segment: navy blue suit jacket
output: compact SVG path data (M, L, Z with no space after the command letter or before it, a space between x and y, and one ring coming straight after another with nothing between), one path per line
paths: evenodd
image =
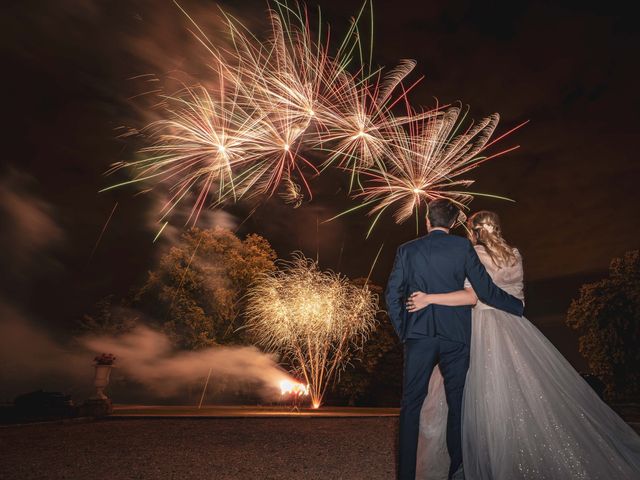
M413 292L420 291L427 293L447 293L463 289L465 278L468 278L478 298L484 303L517 316L522 316L524 307L520 300L505 292L494 284L469 240L460 236L450 235L440 230L434 230L428 235L401 245L397 251L396 257L386 290L386 300L388 312L395 330L402 341L407 339L427 336L440 337L450 340L470 344L471 334L471 306L454 307L435 305L431 305L416 312L411 313L406 310L406 301Z

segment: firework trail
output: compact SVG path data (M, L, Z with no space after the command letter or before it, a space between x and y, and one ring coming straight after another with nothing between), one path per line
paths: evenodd
M88 262L90 262L94 255L108 226L111 219L117 208L119 202L115 202L114 206L103 227L96 241L89 257Z
M307 383L313 407L319 407L327 387L346 361L352 349L360 347L375 326L378 298L365 286L361 288L354 285L345 277L330 271L324 272L319 270L317 263L301 255L295 255L293 261L284 263L284 268L261 277L248 294L248 327L260 344L270 351L278 351L294 366L296 375Z

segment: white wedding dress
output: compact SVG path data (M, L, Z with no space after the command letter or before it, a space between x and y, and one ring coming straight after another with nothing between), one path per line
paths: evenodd
M463 463L465 478L469 480L514 480L518 479L555 480L575 479L640 480L640 437L612 410L605 404L559 352L528 320L492 308L479 302L473 310L470 366L465 387L463 409ZM449 464L446 442L447 408L441 374L436 367L431 378L428 393L421 412L416 479L425 480L446 480ZM523 298L523 271L520 254L516 266L498 269L483 247L476 247L479 257L496 284L518 298Z

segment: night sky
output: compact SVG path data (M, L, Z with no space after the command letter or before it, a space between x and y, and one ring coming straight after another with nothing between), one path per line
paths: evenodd
M501 215L507 240L520 248L525 260L528 317L580 368L575 335L563 326L564 314L581 283L603 276L612 257L639 246L640 218L636 213L640 192L637 185L640 169L635 152L638 143L637 54L640 43L636 19L605 2L593 6L583 2L508 2L492 5L487 2L374 1L374 62L391 67L403 57L419 61L413 79L426 75L410 97L414 106L461 101L476 119L497 111L502 116L498 134L528 119L530 123L501 143L503 147L520 145L519 149L472 172L473 190L511 197L516 203L477 198L471 210L492 209ZM66 0L57 2L20 2L5 8L2 30L3 39L5 140L0 185L0 253L4 272L0 285L0 299L30 320L57 333L66 333L97 300L109 294L123 295L142 281L173 235L152 246L158 202L153 195L133 197L134 189L97 193L116 179L103 175L111 163L131 159L140 144L118 138L121 126L142 126L150 99L135 96L151 88L133 77L150 73L163 77L178 70L201 80L206 74L206 55L190 36L185 18L171 1L109 2ZM239 234L254 232L264 235L284 259L295 249L319 258L321 264L353 277L365 276L382 242L384 248L371 278L384 286L397 246L416 236L414 223L397 226L389 218L383 219L370 238L364 241L370 219L359 212L326 224L321 222L353 205L346 196L346 178L332 172L312 182L314 199L295 210L274 196L239 227ZM324 20L330 21L337 37L360 6L360 0L321 1ZM264 25L266 3L262 1L220 2L254 29ZM216 2L184 0L182 4L213 38L218 27ZM241 205L202 216L202 226L220 223L238 227L251 207ZM93 248L116 202L118 206L94 253Z

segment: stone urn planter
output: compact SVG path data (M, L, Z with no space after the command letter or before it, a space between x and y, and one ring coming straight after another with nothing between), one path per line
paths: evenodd
M111 372L115 358L112 354L101 354L95 358L95 368L94 385L96 389L96 393L93 399L107 400L108 399L103 390L108 386Z
M108 397L104 393L104 389L108 386L110 377L111 370L113 367L113 365L107 365L95 364L95 370L94 385L96 388L96 395L92 398L106 400Z
M105 395L104 390L108 385L112 368L114 368L115 356L111 354L102 354L95 357L94 362L95 374L93 383L96 389L96 393L82 404L79 409L79 416L84 417L95 417L93 418L103 417L111 414L113 410L112 401Z

